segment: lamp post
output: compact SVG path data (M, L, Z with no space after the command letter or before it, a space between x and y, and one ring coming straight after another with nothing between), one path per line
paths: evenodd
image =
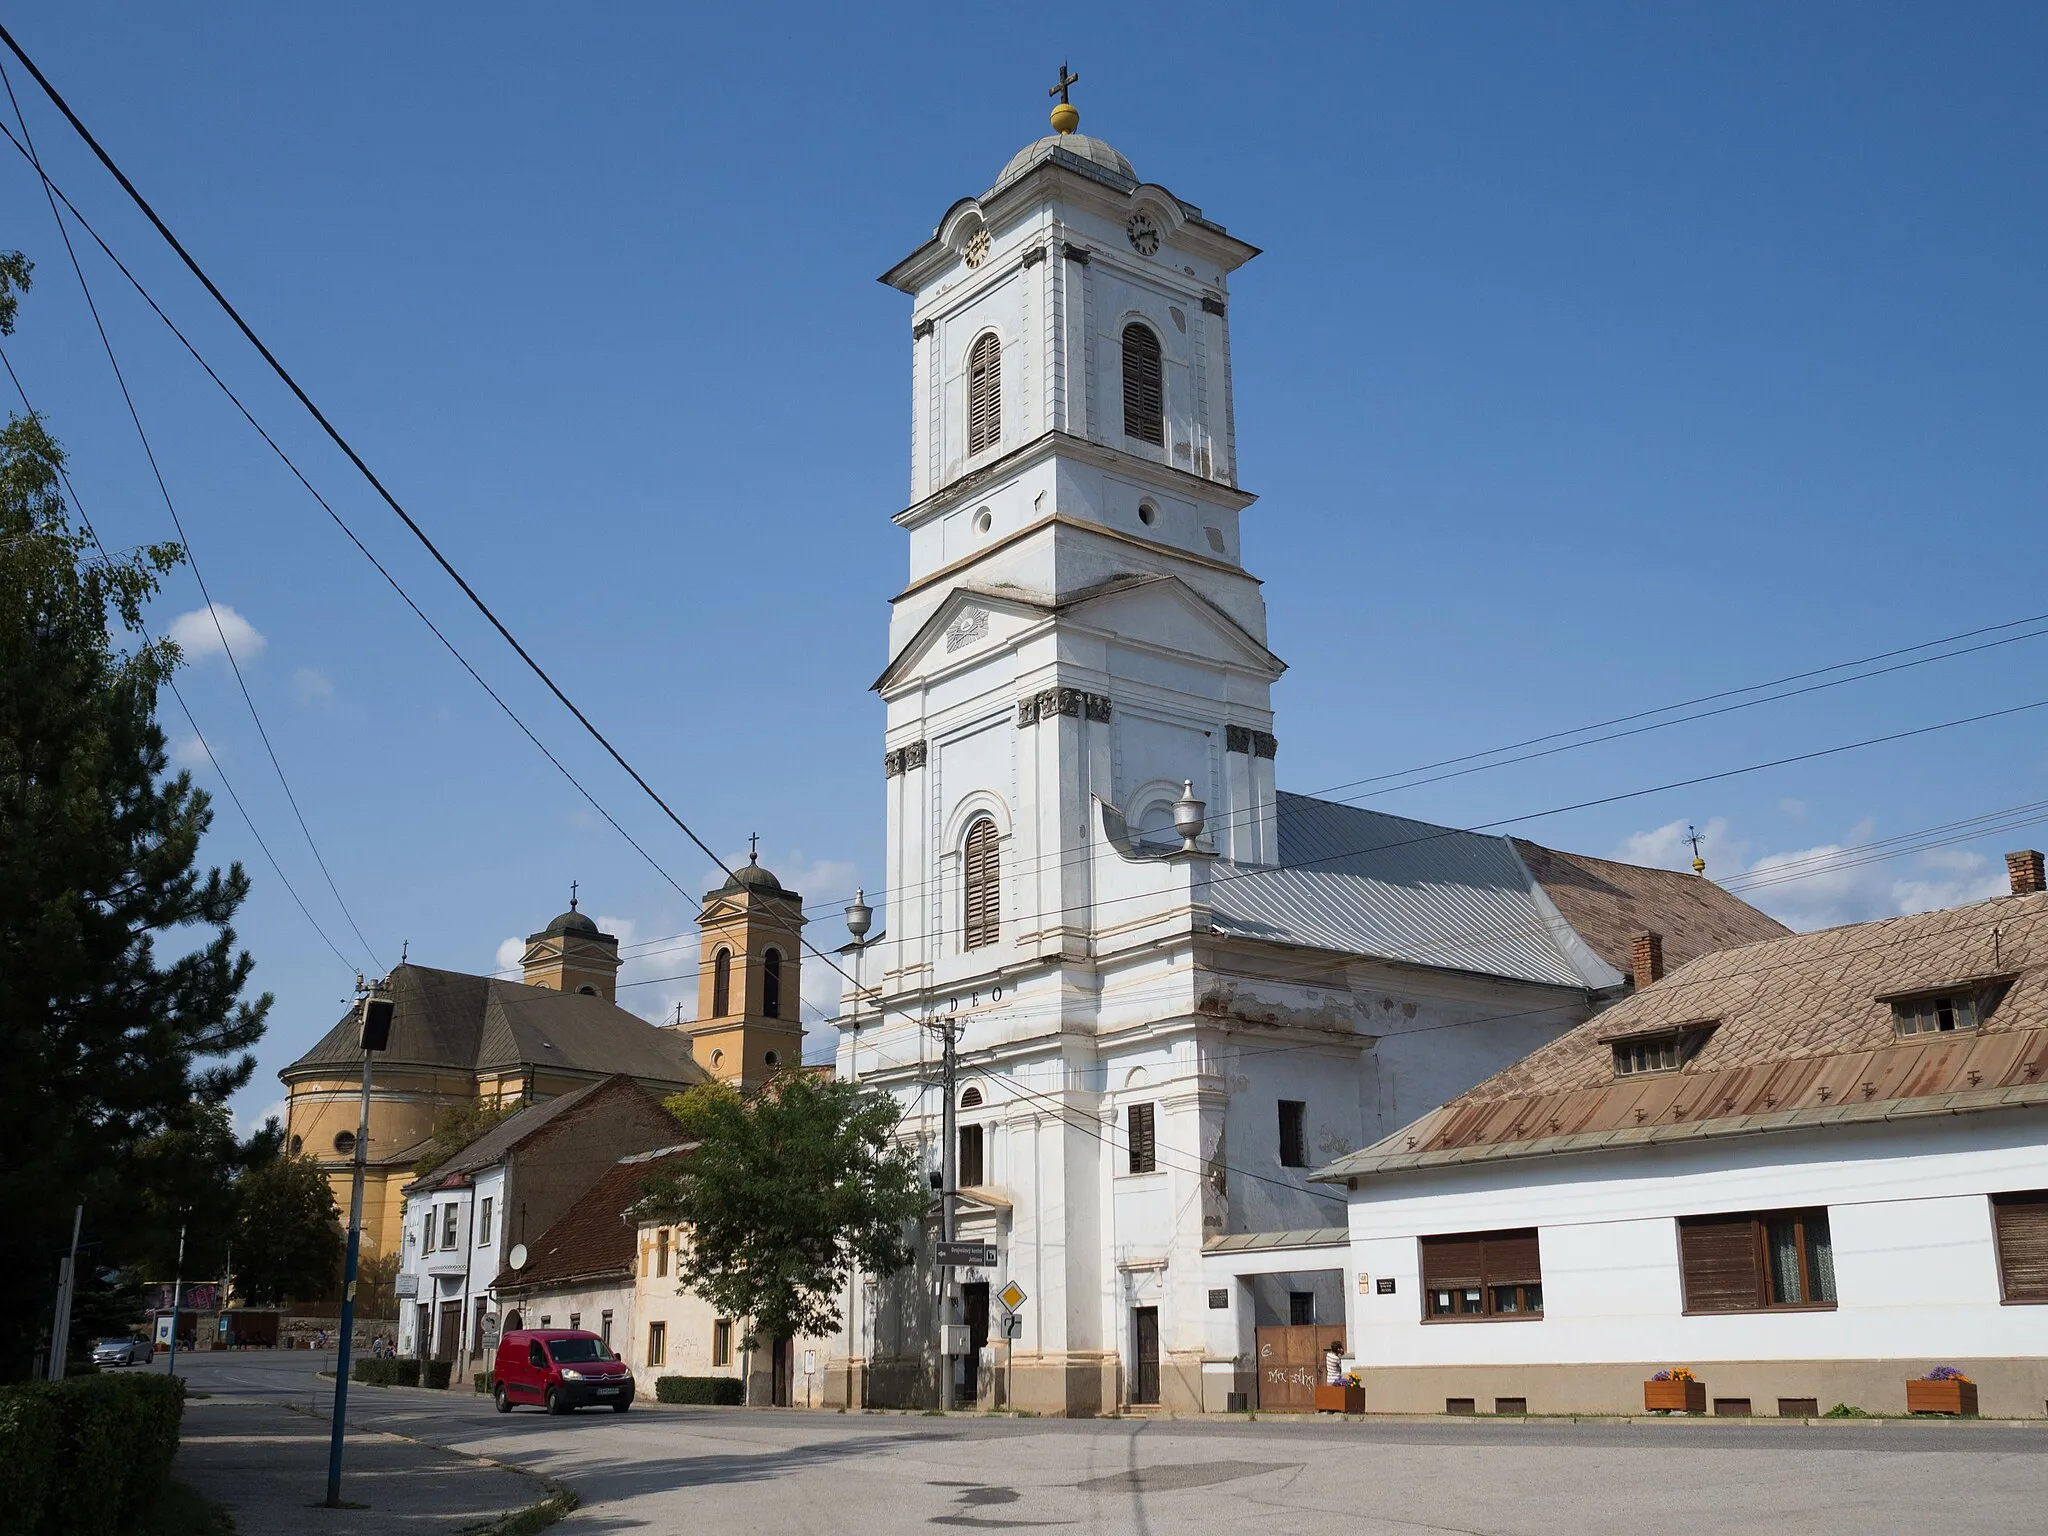
M351 1365L356 1282L358 1270L367 1151L373 1053L387 1049L395 1006L382 982L366 987L358 976L359 1042L363 1055L359 1124L354 1146L351 1204L345 1263L343 1304L340 1325L325 1507L341 1508L340 1487L348 1383Z
M856 901L845 908L845 921L853 942L848 947L853 953L855 967L853 1009L853 1050L849 1077L858 1080L858 1041L860 1008L863 994L861 963L872 923L873 909L865 902L864 887L857 890Z

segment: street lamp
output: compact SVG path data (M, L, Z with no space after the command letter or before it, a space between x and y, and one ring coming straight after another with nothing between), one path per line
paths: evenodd
M862 996L861 961L868 943L867 936L872 926L873 908L865 902L864 887L857 891L855 902L845 908L845 921L853 942L846 947L853 952L855 970L854 977L855 990L852 1011L853 1050L850 1077L858 1081L858 1043L859 1015Z
M347 1391L352 1355L352 1340L366 1170L373 1054L388 1048L395 1007L384 982L378 982L366 987L358 974L359 1046L364 1054L358 1131L354 1142L350 1220L347 1238L343 1295L325 1507L341 1508L340 1491Z

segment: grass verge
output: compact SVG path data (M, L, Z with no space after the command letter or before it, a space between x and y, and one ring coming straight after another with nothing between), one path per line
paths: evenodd
M580 1501L573 1490L556 1484L544 1499L533 1505L505 1516L494 1522L471 1528L475 1536L530 1536L556 1523L577 1508Z

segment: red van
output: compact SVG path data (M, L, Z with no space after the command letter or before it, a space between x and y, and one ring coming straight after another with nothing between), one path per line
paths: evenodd
M502 1335L492 1376L493 1396L498 1413L508 1413L515 1405L528 1404L544 1408L551 1414L565 1414L580 1406L603 1403L622 1413L633 1403L634 1383L629 1367L594 1334L582 1330L513 1330Z

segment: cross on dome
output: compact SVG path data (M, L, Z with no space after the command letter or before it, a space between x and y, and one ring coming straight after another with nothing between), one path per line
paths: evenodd
M1079 82L1080 76L1069 71L1067 63L1063 60L1060 69L1058 82L1048 90L1049 96L1057 96L1060 102L1052 111L1050 119L1051 125L1058 134L1071 134L1079 125L1079 112L1070 104L1069 91L1072 85Z

